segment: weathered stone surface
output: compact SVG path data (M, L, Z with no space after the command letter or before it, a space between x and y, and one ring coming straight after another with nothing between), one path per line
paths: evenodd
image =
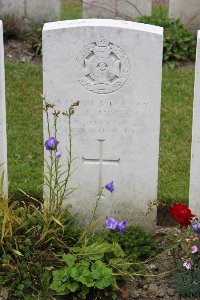
M8 16L13 17L17 19L23 18L21 17L24 16L24 0L0 0L0 15L1 17Z
M114 19L119 19L132 20L137 17L140 17L146 15L151 15L152 0L108 0L83 0L83 18L88 19L86 18L91 18Z
M4 177L4 185L3 190L6 195L8 194L8 190L7 171L7 148L6 127L6 115L5 94L5 85L4 64L4 56L3 35L3 25L1 20L0 23L0 136L1 140L0 147L0 175L1 177L3 171L5 172Z
M169 17L171 18L180 19L183 24L193 33L196 35L197 31L200 27L200 1L198 0L169 0Z
M0 15L2 19L10 17L14 19L21 30L26 32L36 25L42 24L45 22L47 22L59 20L60 16L60 8L61 4L60 0L4 0L0 0Z
M195 73L194 99L193 110L193 116L192 137L192 144L191 157L190 180L189 205L193 213L200 217L200 31L198 31L197 42L196 62Z
M43 69L44 95L48 102L53 102L61 111L65 111L75 100L80 100L80 105L72 119L72 146L74 162L73 167L76 171L71 176L70 187L78 187L69 200L74 211L79 213L83 223L88 223L95 205L96 197L102 186L113 180L115 187L114 192L105 191L99 202L98 215L103 217L103 223L106 217L114 217L119 221L125 219L130 223L138 223L149 230L154 228L156 220L155 212L142 219L141 218L147 211L149 201L155 200L157 196L157 189L160 115L163 28L125 21L111 20L93 20L89 19L59 22L45 24L43 34ZM68 144L67 131L67 123L62 115L58 125L59 151L63 152L60 160L62 166L67 166L67 158L66 149ZM44 136L47 137L47 125L44 121ZM45 159L48 154L45 150Z

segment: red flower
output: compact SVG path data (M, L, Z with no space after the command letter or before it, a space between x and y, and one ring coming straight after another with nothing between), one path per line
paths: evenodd
M175 204L169 209L172 216L176 221L180 223L180 225L187 227L187 226L191 225L191 220L196 216L192 214L190 209L186 206L181 204Z

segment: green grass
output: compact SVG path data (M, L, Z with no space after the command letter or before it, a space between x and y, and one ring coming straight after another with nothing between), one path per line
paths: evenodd
M6 63L6 84L7 106L7 126L8 148L8 164L9 180L10 184L9 189L11 195L19 195L18 188L21 188L35 195L36 196L41 195L42 187L41 189L42 179L41 173L43 172L42 164L43 162L43 148L42 125L42 101L40 95L42 91L42 71L41 66L37 65L24 64L20 63Z
M82 18L82 5L81 1L75 1L77 2L66 3L62 3L61 12L61 20L65 20L80 19Z
M42 71L41 66L28 64L14 63L6 63L6 70L7 115L8 131L8 159L10 190L12 196L19 196L18 187L37 197L42 195L43 152L42 121L42 102L40 96L42 89ZM193 89L194 71L194 67L186 67L173 70L164 69L163 74L162 101L160 149L158 197L161 201L170 202L178 201L187 203L189 184L189 175L191 136Z
M193 86L194 82L194 68L190 67L186 67L173 70L164 70L163 75L162 98L161 124L160 143L159 179L158 190L158 198L163 201L170 203L175 201L187 203L188 199L190 162L191 141L192 121Z
M152 16L159 16L168 17L169 8L166 4L158 5L156 5L156 4L152 6Z

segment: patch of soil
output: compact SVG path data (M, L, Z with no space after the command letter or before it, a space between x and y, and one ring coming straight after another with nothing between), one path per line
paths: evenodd
M5 60L14 62L15 61L23 62L23 63L32 61L32 62L41 64L40 63L42 62L42 57L40 56L36 56L33 50L32 43L32 41L28 40L20 40L14 39L10 39L5 41L4 46L5 56Z
M144 269L148 272L149 276L145 277L140 276L135 276L124 285L120 294L118 300L125 300L123 299L132 300L136 299L141 300L154 300L158 299L163 300L177 300L181 299L188 300L200 300L200 297L193 297L191 298L187 297L183 298L178 296L175 290L174 282L173 278L174 274L173 272L174 266L173 258L170 252L166 250L166 252L159 255L153 260L148 262L144 265ZM164 237L166 233L178 231L175 227L160 227L159 225L155 235L156 240L157 238L160 245L166 249L164 242Z

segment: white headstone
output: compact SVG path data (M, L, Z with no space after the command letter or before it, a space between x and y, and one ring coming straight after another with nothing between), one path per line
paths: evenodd
M192 138L192 144L191 157L190 180L189 205L189 206L196 215L200 218L200 31L198 31L197 42L196 62L195 75L194 99L193 110L193 115Z
M152 1L153 0L83 0L83 18L85 19L89 18L118 19L133 20L134 18L143 16L147 15L151 15Z
M200 1L198 0L169 0L169 17L172 18L176 19L180 19L182 23L186 26L186 28L196 35L197 31L200 27Z
M0 15L2 19L10 17L14 19L19 27L21 31L29 31L33 27L37 25L43 24L45 22L56 21L60 19L60 14L61 4L60 0L0 0Z
M79 187L77 191L73 193L70 200L74 210L79 212L83 220L88 221L95 203L96 197L101 187L113 180L115 187L115 191L111 193L105 189L104 195L101 199L98 214L109 217L114 217L118 220L125 219L132 223L147 211L148 202L157 199L157 189L159 141L161 88L163 36L163 28L125 21L90 19L59 22L45 24L43 32L43 71L44 95L47 101L53 103L64 112L75 100L80 100L80 105L72 119L72 153L75 160L72 168L77 170L71 175L71 187ZM61 116L58 128L59 149L63 154L61 161L63 166L67 166L66 157L67 139L67 123ZM151 229L155 226L156 212L140 222L145 227ZM47 137L47 125L44 121L44 136ZM45 158L49 155L45 149Z
M3 171L5 172L4 177L4 185L3 190L6 195L8 194L8 190L7 171L7 148L6 127L6 115L5 94L5 85L4 64L4 56L3 35L3 25L1 20L0 23L0 136L1 140L0 147L0 175L1 177Z

